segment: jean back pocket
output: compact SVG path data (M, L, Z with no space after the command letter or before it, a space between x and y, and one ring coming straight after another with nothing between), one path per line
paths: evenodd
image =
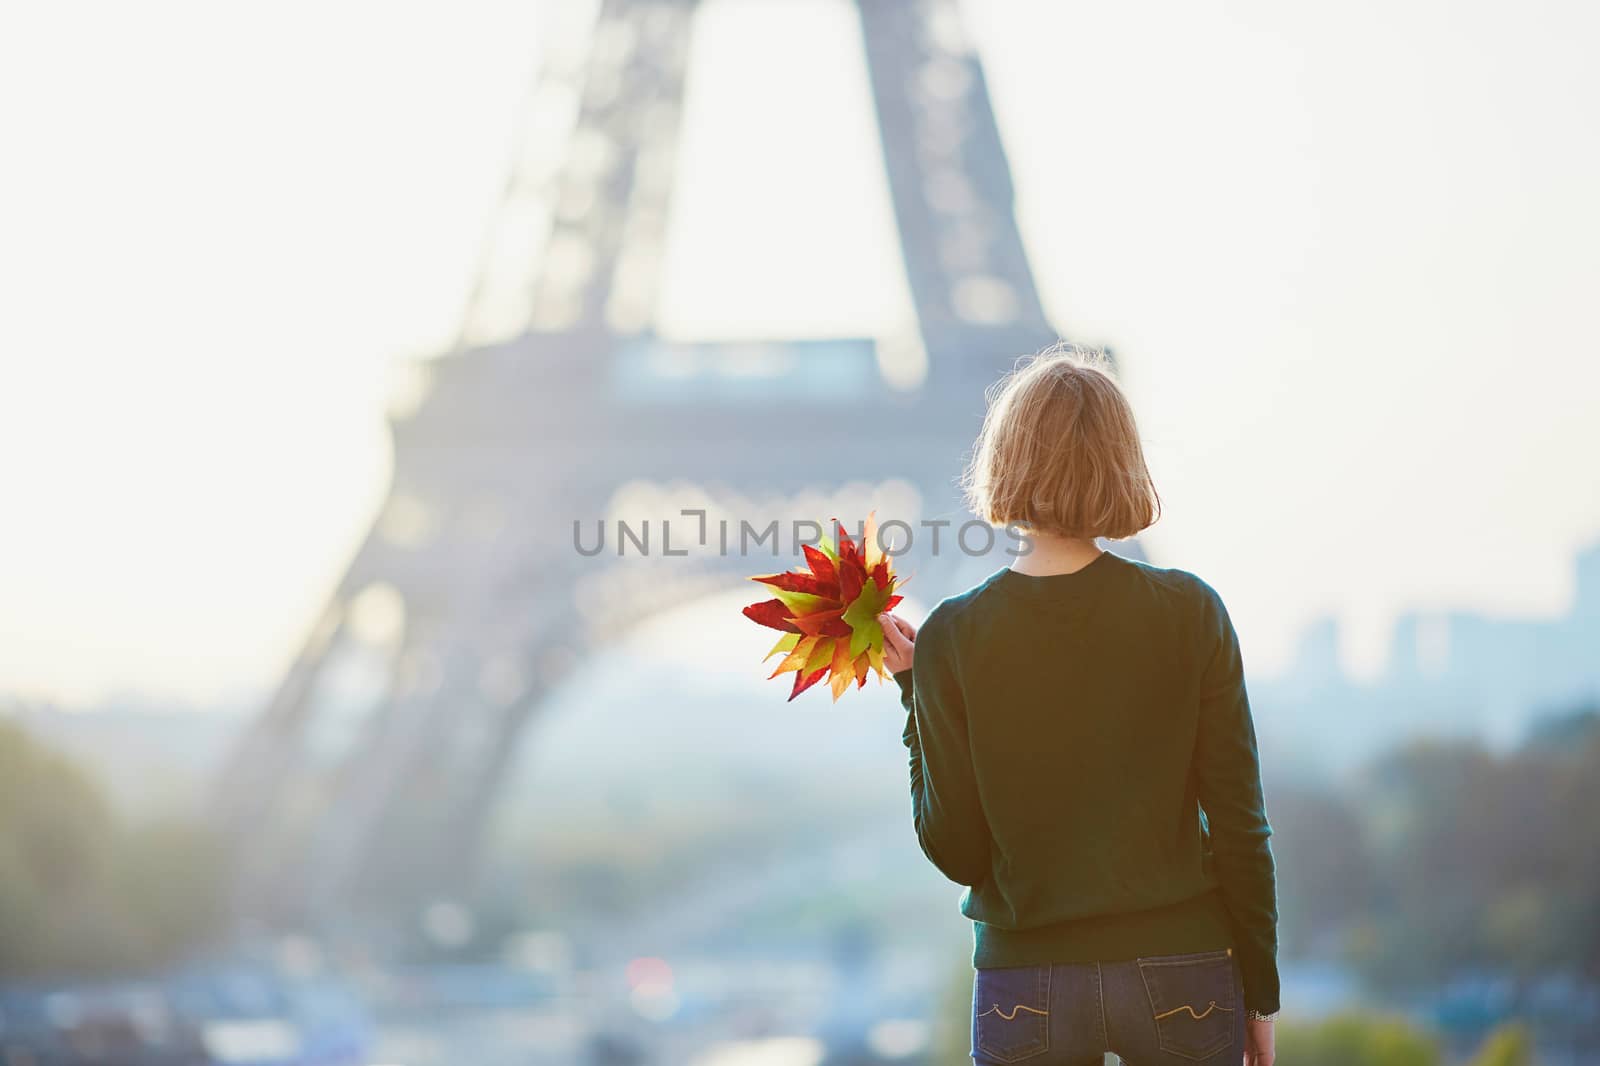
M1049 1046L1049 1010L1051 969L1049 965L1015 967L981 968L976 971L974 987L974 1025L973 1040L975 1053L999 1063L1013 1063L1046 1053Z
M1138 959L1138 965L1147 993L1161 1050L1186 1059L1205 1060L1227 1048L1233 1040L1236 1008L1234 970L1230 950L1194 954Z

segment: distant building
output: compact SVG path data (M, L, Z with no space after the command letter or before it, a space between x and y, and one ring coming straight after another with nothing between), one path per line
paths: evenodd
M1333 618L1318 619L1303 631L1289 670L1282 676L1253 686L1263 742L1318 763L1337 765L1358 759L1405 737L1426 734L1477 734L1499 744L1519 739L1535 716L1600 700L1600 543L1576 557L1576 599L1568 614L1548 619L1504 619L1466 611L1412 611L1398 618L1385 671L1374 683L1358 683L1347 677L1338 662L1338 625Z
M1531 713L1592 699L1600 690L1600 544L1577 556L1576 600L1570 613L1553 619L1502 619L1464 611L1416 613L1402 616L1393 639L1389 672L1382 681L1397 691L1431 703L1446 700L1465 713L1476 713L1476 726L1502 738L1519 730Z

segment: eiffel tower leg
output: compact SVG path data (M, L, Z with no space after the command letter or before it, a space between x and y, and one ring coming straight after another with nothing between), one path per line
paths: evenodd
M210 808L213 817L228 829L240 828L257 820L272 807L300 746L300 735L306 716L308 698L320 675L328 648L337 640L342 630L344 606L342 599L336 596L322 612L286 677L278 687L267 709L254 721L230 755L214 786Z
M490 799L514 751L517 737L539 691L550 649L568 647L573 592L570 575L546 563L555 547L520 527L503 530L491 544L457 560L451 572L448 605L442 614L407 631L407 658L431 663L427 676L398 679L392 703L341 766L323 818L305 856L307 895L312 914L327 916L381 901L406 910L431 893L457 897L470 885L470 859Z
M375 721L364 740L339 769L322 817L299 860L305 911L317 921L325 921L353 904L365 869L381 848L377 833L388 807L401 804L426 807L430 746L442 720L448 720L456 708L449 698L459 688L468 652L459 643L443 644L436 639L421 637L416 646L443 660L436 685L429 679L423 681L424 688L408 687L396 692L380 721Z
M967 37L956 0L857 0L870 76L905 267L934 383L949 382L958 387L989 381L1020 355L1035 351L1058 339L1042 308L1015 218L1013 186L980 59Z
M546 692L539 690L494 713L485 713L487 742L456 756L454 770L444 782L448 798L433 821L434 829L426 849L425 879L442 898L474 899L480 886L484 848L493 826L493 806L519 752L525 728L537 710Z

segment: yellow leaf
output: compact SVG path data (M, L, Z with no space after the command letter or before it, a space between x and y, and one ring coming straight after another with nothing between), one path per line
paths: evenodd
M828 637L818 637L805 662L803 672L808 675L829 665L833 658L835 644L838 638Z
M869 665L877 674L881 680L884 676L884 655L883 648L881 644L869 645L866 651Z
M814 636L808 636L800 639L791 651L780 663L769 679L775 678L781 674L801 669L813 651L816 644L821 638Z
M764 662L780 652L786 652L795 648L802 634L794 633L785 633L764 657Z

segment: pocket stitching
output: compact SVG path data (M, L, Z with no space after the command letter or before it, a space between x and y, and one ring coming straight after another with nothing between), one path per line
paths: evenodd
M1000 1009L998 1004L993 1004L989 1009L979 1014L979 1018L994 1014L1008 1021L1014 1020L1019 1012L1024 1011L1039 1015L1048 1016L1048 1010L1039 1010L1023 1004L1017 1004L1009 1015Z
M978 1026L977 1041L978 1049L988 1056L1005 1063L1019 1062L1049 1052L1049 1009L1052 969L1051 965L1039 965L1035 983L1036 999L1045 1003L1045 1009L1038 1009L1019 1002L1014 1005L1011 1015L1007 1016L997 1002L975 1017L979 1019L993 1014L1010 1022L1024 1011L1041 1016L1040 1033L1037 1040L1023 1045L1021 1050L1001 1050L985 1043L982 1026Z
M1149 969L1165 967L1189 966L1231 958L1231 951L1225 950L1211 953L1198 954L1179 960L1162 961L1138 959L1137 963L1147 996L1154 1023L1186 1009L1198 1020L1207 1016L1215 1009L1222 1010L1231 1014L1235 1008L1231 1006L1223 1007L1212 999L1205 1013L1196 1015L1190 1003L1159 1014L1156 999L1149 985L1148 974ZM1214 1046L1198 1054L1170 1046L1160 1024L1155 1024L1158 1044L1163 1052L1194 1061L1201 1061L1214 1056L1226 1048L1232 1037L1231 1031L1223 1033Z
M1192 1005L1187 1003L1167 1011L1154 1015L1154 1019L1158 1021L1182 1012L1187 1011L1193 1019L1197 1021L1202 1020L1218 1009L1231 1014L1234 1008L1220 1006L1215 999L1209 1001L1206 1010L1196 1013Z

